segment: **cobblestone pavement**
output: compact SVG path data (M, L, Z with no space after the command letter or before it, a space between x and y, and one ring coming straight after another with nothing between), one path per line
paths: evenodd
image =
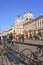
M43 44L43 40L25 40L24 42L28 43L39 44Z
M6 56L2 55L0 57L0 65L17 65L13 62L10 62L8 58ZM18 43L19 51L20 52L25 49L27 48L32 50L31 51L33 51L33 52L37 50L36 49L37 47L25 45L19 44ZM43 39L42 41L40 40L25 40L24 42L28 43L37 44L43 44ZM26 49L24 53L26 54L24 55L29 54L31 53L29 53L30 51L26 51ZM41 59L43 62L43 57L40 57L42 58L38 58ZM24 64L19 64L22 65ZM0 47L1 49L1 45Z

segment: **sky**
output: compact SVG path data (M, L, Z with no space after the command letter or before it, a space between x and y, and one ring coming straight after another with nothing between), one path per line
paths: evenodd
M24 13L26 10L30 10L33 14L34 18L38 17L38 15L39 17L42 12L43 14L43 0L0 0L0 30L4 31L5 30L9 27L15 23L15 19L19 14L22 18L24 14Z

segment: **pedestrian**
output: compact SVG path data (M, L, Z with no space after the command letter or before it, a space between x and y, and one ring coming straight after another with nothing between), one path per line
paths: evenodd
M19 43L21 40L21 32L19 35Z
M12 41L13 35L12 37L12 33L10 33L9 36L10 41Z
M24 34L21 35L22 42L24 42Z

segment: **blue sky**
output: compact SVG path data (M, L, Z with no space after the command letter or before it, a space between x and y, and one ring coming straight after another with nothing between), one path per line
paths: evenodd
M19 15L23 17L24 13L26 10L30 10L33 14L35 18L38 17L42 12L43 14L43 0L0 0L0 29L3 31L7 28L13 24L14 24L15 20L15 18Z

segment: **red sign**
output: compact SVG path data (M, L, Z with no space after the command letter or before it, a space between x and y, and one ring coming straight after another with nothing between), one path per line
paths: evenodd
M25 35L28 35L30 33L27 31L25 31Z

